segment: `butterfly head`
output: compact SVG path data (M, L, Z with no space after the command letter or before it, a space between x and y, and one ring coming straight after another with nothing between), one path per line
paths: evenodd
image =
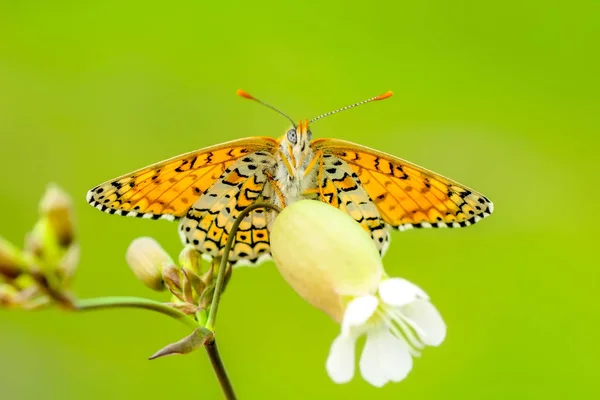
M306 121L300 121L297 125L290 127L287 131L285 135L280 141L294 148L298 148L303 151L309 145L312 138L312 133L308 127L309 121L305 120Z
M310 145L312 138L312 133L309 128L309 120L299 121L297 125L291 126L279 140L280 145L279 148L280 154L285 160L284 162L289 165L288 169L292 176L295 175L297 170L303 168L307 162L311 159L310 154L312 151Z

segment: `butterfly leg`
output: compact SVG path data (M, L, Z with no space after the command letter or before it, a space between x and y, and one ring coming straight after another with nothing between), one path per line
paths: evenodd
M305 177L314 169L318 162L322 167L323 163L323 159L322 161L323 156L323 152L320 150L316 152L314 157L313 158L309 163L306 168L304 172L304 177Z
M277 181L275 179L273 175L268 171L264 171L267 180L271 185L279 198L281 203L281 207L284 208L286 205L285 199Z
M322 183L323 167L324 165L323 152L320 150L316 152L314 157L307 166L304 172L305 178L316 166L318 162L319 166L317 176L317 188L309 189L304 192L304 194L312 194L319 193L321 200L325 202L325 197L323 191Z
M294 172L287 158L283 152L280 151L278 152L287 170L288 174L292 177L294 177ZM293 154L290 149L290 154L292 158L293 156Z

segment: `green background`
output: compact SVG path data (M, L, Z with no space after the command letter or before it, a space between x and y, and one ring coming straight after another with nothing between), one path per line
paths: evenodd
M288 126L283 117L234 95L239 87L299 118L309 117L394 89L394 98L320 121L312 129L315 137L342 138L395 154L472 186L495 201L495 215L473 227L459 230L417 230L393 234L392 245L384 261L389 274L403 276L423 287L441 312L450 331L440 348L427 349L406 380L377 390L357 377L347 385L335 385L327 376L323 364L339 326L299 298L283 281L273 264L236 271L221 306L218 331L222 355L240 398L417 398L421 399L592 398L599 395L598 214L599 73L600 7L597 1L521 1L301 2L104 1L90 2L3 0L0 11L0 233L17 244L36 219L37 203L48 182L56 182L74 196L83 253L75 288L78 296L133 295L164 299L138 283L124 262L125 251L132 238L150 234L176 256L181 247L174 223L123 218L103 214L85 204L85 191L100 182L162 159L227 140L253 135L280 136ZM205 353L147 361L155 350L188 334L180 324L149 312L124 310L76 315L58 311L33 313L0 311L0 397L8 399L220 398L220 391Z

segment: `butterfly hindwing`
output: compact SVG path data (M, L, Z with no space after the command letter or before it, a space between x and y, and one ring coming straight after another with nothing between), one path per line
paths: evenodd
M331 139L319 139L312 142L312 146L315 151L322 151L325 159L329 156L335 156L350 166L360 184L375 204L385 222L390 225L401 230L416 227L464 227L475 223L492 213L493 205L485 196L456 182L404 160L347 141Z
M271 154L278 144L274 139L265 137L254 137L234 141L184 154L139 170L104 183L89 191L87 197L89 203L102 211L112 214L156 219L161 218L173 220L185 216L188 210L221 176L224 172L239 160L246 158L249 154L259 151Z
M211 259L222 254L235 220L244 209L256 201L271 202L273 190L265 174L264 170L272 170L275 166L275 160L271 153L263 152L255 152L237 161L225 171L221 179L217 180L192 206L180 223L180 234L183 242L191 244L207 258ZM239 226L234 244L229 256L229 261L234 265L256 265L270 257L268 226L272 214L262 209L256 209L244 218Z
M322 158L317 176L319 190L314 197L344 211L359 223L370 233L379 251L383 255L389 246L390 240L389 228L381 217L376 206L360 183L358 176L346 162L330 154L326 154Z

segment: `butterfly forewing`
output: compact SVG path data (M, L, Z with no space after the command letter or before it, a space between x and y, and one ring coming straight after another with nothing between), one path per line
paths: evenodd
M486 197L456 182L404 160L346 141L330 139L319 139L312 142L312 146L315 151L322 150L325 160L328 154L346 162L352 169L361 185L375 204L385 222L396 228L403 229L414 227L461 227L473 224L492 213L493 205Z
M274 139L265 137L254 137L229 142L216 146L188 153L153 165L104 183L89 191L87 198L91 205L107 213L148 218L176 219L185 216L190 208L223 174L227 169L232 167L238 160L246 158L249 154L260 151L271 154L278 144Z

